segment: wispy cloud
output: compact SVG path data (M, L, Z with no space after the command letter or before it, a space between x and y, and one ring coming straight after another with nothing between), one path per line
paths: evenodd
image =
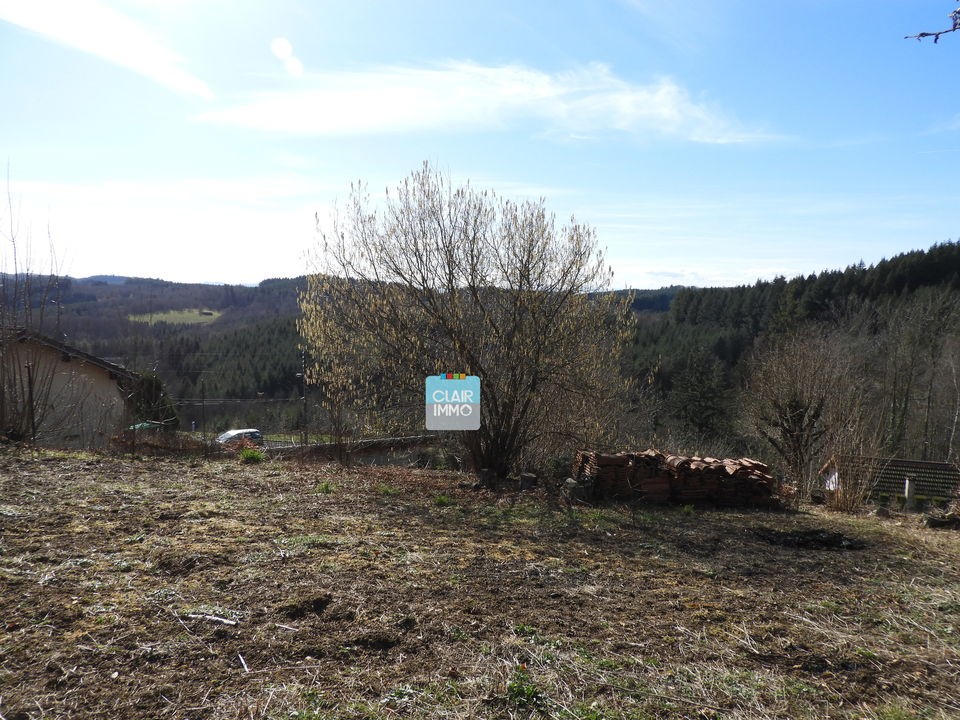
M924 134L931 135L945 133L954 133L960 130L960 114L955 114L950 118L935 124L927 130Z
M717 3L710 0L684 0L684 2L665 2L661 0L621 0L621 2L641 17L648 28L651 38L655 38L668 45L688 53L703 51L726 33L727 19L731 10L730 3Z
M355 72L343 71L304 75L301 89L256 94L225 108L201 114L200 121L303 136L445 131L454 132L509 129L526 122L535 122L542 133L568 138L588 138L615 131L642 137L667 136L702 143L742 143L768 139L772 136L748 130L709 105L692 97L687 90L668 77L646 84L632 83L615 75L607 65L592 63L567 72L551 73L519 65L489 66L466 62L451 62L432 68L388 67Z
M50 40L96 56L149 78L179 93L210 99L214 95L204 82L182 68L182 59L153 36L149 30L131 18L93 0L0 0L0 19L37 33Z

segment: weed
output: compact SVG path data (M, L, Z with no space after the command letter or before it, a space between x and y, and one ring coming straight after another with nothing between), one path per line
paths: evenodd
M606 714L601 710L590 706L578 705L573 708L572 714L568 717L575 718L578 720L607 720L610 716Z
M239 453L240 462L244 464L256 464L260 463L264 460L264 456L263 452L254 448L242 448Z
M416 699L418 692L408 685L404 685L394 689L385 697L381 701L381 705L394 711L409 711Z
M877 710L877 720L919 720L920 716L912 711L899 705L888 705Z
M816 697L819 691L816 687L808 683L799 680L787 679L784 684L784 690L787 695L800 698Z
M434 497L434 504L439 507L444 507L453 504L453 499L446 495L442 494L439 494Z
M511 678L507 685L507 698L509 702L518 708L538 708L544 706L546 698L543 693L533 682L527 670L526 666L521 664L515 669Z
M398 495L401 493L400 489L395 487L383 484L381 484L376 486L376 492L381 495L390 497Z
M517 624L513 629L515 634L522 637L535 637L537 634L537 629L532 626L524 624Z
M596 665L598 669L605 670L616 670L619 666L618 662L605 658L601 658L596 661Z
M329 481L325 481L320 483L316 486L316 492L320 494L329 494L334 490L332 485Z
M464 642L470 639L471 635L461 628L457 627L448 628L447 634L448 638L454 641Z
M680 509L683 515L688 516L692 516L695 509L693 505L689 504L684 504L686 505L682 505Z

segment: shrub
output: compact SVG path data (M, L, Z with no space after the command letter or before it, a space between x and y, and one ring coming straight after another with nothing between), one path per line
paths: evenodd
M254 448L241 448L239 455L240 462L244 464L254 464L262 462L264 458L263 452Z

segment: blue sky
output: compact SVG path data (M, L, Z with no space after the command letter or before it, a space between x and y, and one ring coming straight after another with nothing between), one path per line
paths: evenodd
M739 284L866 263L960 237L954 187L960 156L960 99L956 77L960 32L917 43L904 35L947 28L956 4L942 0L688 0L337 1L311 0L0 0L0 158L7 162L12 206L0 210L5 239L13 216L21 248L30 245L33 270L46 271L50 236L60 272L77 277L108 273L193 282L250 283L305 273L305 251L316 242L315 213L325 222L334 203L347 201L351 181L364 180L376 197L428 160L454 178L517 199L542 197L561 223L572 216L595 227L615 272L614 287ZM4 241L4 268L10 270L9 241Z

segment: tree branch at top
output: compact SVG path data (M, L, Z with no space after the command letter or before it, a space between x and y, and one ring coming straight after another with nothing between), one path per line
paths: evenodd
M915 35L905 36L905 39L915 38L919 41L927 37L933 37L935 45L937 43L941 35L957 31L960 27L960 8L952 12L949 16L952 22L952 28L934 32L922 32Z

